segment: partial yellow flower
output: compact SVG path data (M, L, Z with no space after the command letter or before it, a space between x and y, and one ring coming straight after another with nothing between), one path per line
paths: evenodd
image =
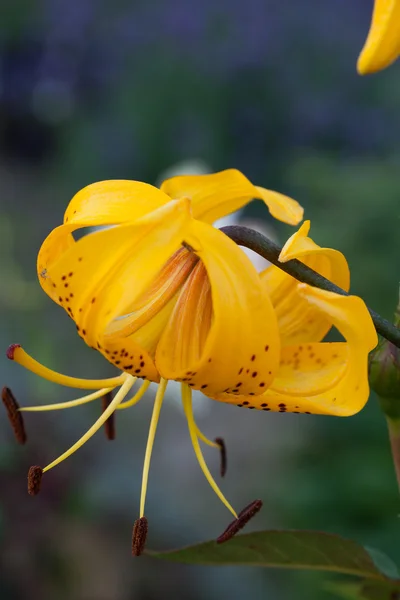
M144 518L144 507L151 453L159 414L168 380L182 382L182 400L194 449L201 467L212 488L237 519L237 514L225 498L208 470L200 449L199 440L219 449L222 443L209 440L198 430L193 418L191 390L196 389L208 394L259 394L272 383L279 367L280 341L277 319L266 289L249 259L236 244L209 223L245 205L255 197L262 198L275 218L295 224L301 220L303 211L297 202L278 193L254 186L237 170L229 170L212 175L175 177L163 183L161 190L139 181L108 181L94 184L80 191L69 204L62 225L51 232L40 249L37 266L40 283L47 294L68 312L84 342L100 352L122 372L119 376L103 380L76 379L59 374L41 365L18 345L11 346L7 356L44 378L63 385L98 391L66 403L21 409L35 411L74 407L100 398L119 388L99 419L80 440L43 470L48 471L76 451L106 422L116 409L124 409L137 403L152 382L159 383L149 434L145 459L139 517ZM130 400L124 400L138 378L144 382ZM80 229L87 234L76 240L73 234ZM96 226L108 226L96 231L84 230Z
M358 73L362 75L375 72L383 69L389 66L397 59L400 54L400 0L375 0L372 21L368 36L361 53L358 59L357 66Z
M322 414L341 416L353 415L362 409L369 397L368 373L368 354L377 344L377 335L366 306L360 298L353 296L343 296L302 284L276 267L272 265L261 274L261 278L271 298L277 313L281 336L282 349L279 370L271 385L262 395L245 394L240 397L227 393L217 395L214 399L237 405L269 411ZM340 252L319 247L307 236L310 225L307 221L288 241L280 254L281 262L297 258L344 289L349 290L349 272L346 260ZM342 342L320 342L333 325L346 341Z

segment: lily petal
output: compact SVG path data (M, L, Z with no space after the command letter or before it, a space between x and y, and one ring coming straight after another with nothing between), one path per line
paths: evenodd
M368 375L368 353L377 345L377 335L370 316L364 302L356 296L342 296L304 285L301 291L310 303L326 315L345 338L348 343L318 343L303 347L304 359L300 358L299 347L297 351L299 359L297 365L292 364L291 373L286 364L282 365L276 380L277 385L281 387L282 393L271 387L264 395L256 397L248 396L237 397L227 394L216 396L216 400L262 409L283 412L300 412L341 416L350 416L361 410L367 401L369 396ZM311 374L309 388L303 370L310 371L310 357L314 362L315 368ZM283 350L283 355L293 354L293 348ZM284 393L283 383L286 378L287 387Z
M80 226L92 226L116 224L135 220L155 210L170 201L169 197L157 188L149 184L137 181L123 180L106 180L89 185L79 191L71 200L64 215L64 223L75 223Z
M280 341L276 317L267 293L263 289L259 277L250 260L237 245L220 231L202 222L193 220L185 238L200 259L184 287L158 345L156 353L156 364L162 376L169 379L185 381L190 387L203 390L206 394L230 390L233 394L241 392L259 394L270 385L277 371L280 353Z
M39 252L37 262L37 269L39 281L43 289L56 303L61 304L59 298L60 294L54 289L54 283L48 278L48 271L64 252L75 243L72 232L80 228L90 226L110 225L132 221L146 215L169 202L170 198L158 189L148 184L136 181L110 180L95 183L85 187L74 196L68 206L64 216L64 224L53 230L44 241Z
M254 199L260 199L264 201L272 216L286 223L294 225L298 224L303 218L303 208L294 200L281 194L255 186L239 171L235 169L230 169L213 174L201 175L186 175L174 177L163 182L160 189L172 198L190 197L192 204L194 217L207 223L211 223L241 208Z
M105 354L106 358L121 368L138 376L155 377L154 365L146 375L140 363L144 361L145 350L139 347L134 340L127 337L107 342L106 329L115 318L125 314L125 309L149 287L164 264L182 243L190 218L190 204L188 200L173 201L134 222L94 232L82 238L61 255L57 262L49 267L48 276L60 294L60 302L75 321L80 334L88 344L98 349ZM121 365L116 363L123 355L125 360ZM148 365L154 363L147 355Z
M372 20L368 36L357 62L357 70L360 75L376 72L387 67L395 61L400 54L400 0L375 0Z
M294 278L277 267L272 265L262 272L260 276L270 296L278 318L282 343L288 345L318 341L322 340L331 327L332 323L328 318L305 299L303 292L299 293L299 282ZM346 259L342 253L332 249L319 247L308 235L310 227L310 221L305 221L296 233L291 236L284 246L280 255L280 262L286 262L292 259L297 259L327 278L347 292L350 285L350 274Z

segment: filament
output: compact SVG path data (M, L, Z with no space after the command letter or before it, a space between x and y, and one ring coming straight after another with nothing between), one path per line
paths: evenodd
M220 445L214 441L208 439L201 431L198 427L196 423L195 426L197 437L206 444L213 448L220 449Z
M101 427L114 411L115 409L122 401L129 392L134 383L135 378L129 375L127 375L123 384L112 401L96 422L92 426L78 441L59 457L43 469L43 472L48 471L63 461L74 453L92 437Z
M28 407L22 407L18 410L22 411L41 412L41 411L60 410L70 408L82 405L90 402L103 396L115 388L102 388L102 389L74 400L65 402L58 403L47 405L43 405Z
M144 517L144 511L147 488L149 470L153 445L154 443L155 436L161 408L167 385L168 381L163 378L161 378L157 391L155 399L151 421L149 431L145 455L142 478L142 482L140 504L140 518Z
M182 392L182 401L188 424L189 431L194 451L200 466L208 482L216 494L236 519L238 518L237 514L233 508L222 493L212 476L205 462L198 440L198 431L194 419L192 407L192 393L190 388L186 384L182 384L181 388Z
M8 352L8 357L34 373L45 379L64 386L85 389L98 389L103 387L114 388L122 384L126 381L126 374L124 373L116 377L112 378L96 380L77 378L66 376L52 370L46 367L34 359L29 355L18 345L14 345L12 352Z
M151 382L149 381L144 381L140 388L132 398L120 404L117 408L117 410L125 409L130 407L133 406L138 403L145 393L149 387Z

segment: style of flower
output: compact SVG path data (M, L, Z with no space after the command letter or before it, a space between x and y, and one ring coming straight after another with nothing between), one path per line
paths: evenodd
M69 402L19 409L34 411L64 409L106 397L103 414L76 444L43 469L32 466L29 478L29 493L38 492L42 474L69 457L118 411L137 404L153 381L158 384L145 454L139 516L134 529L133 554L141 554L148 525L144 511L152 445L168 380L180 381L183 406L194 451L207 481L236 519L218 540L226 541L262 506L258 500L238 514L222 493L204 461L199 440L226 453L221 438L211 442L196 426L192 408L192 389L199 390L212 399L264 410L350 415L360 410L368 399L367 354L376 343L376 333L364 303L359 298L341 296L304 286L272 266L259 275L242 249L210 223L258 197L265 201L273 217L294 225L302 219L302 209L293 199L252 185L239 171L231 170L211 175L175 177L163 183L160 190L144 183L129 181L105 181L84 188L70 201L62 225L51 232L43 244L38 257L39 280L46 293L65 310L74 321L79 335L122 372L115 377L101 380L77 379L56 373L37 362L18 345L9 347L8 357L46 379L66 386L97 391ZM283 248L281 261L296 257L348 290L349 276L346 260L339 252L318 247L308 236L309 223L305 223ZM319 343L332 324L340 331L347 342ZM3 396L15 427L19 424L16 404L8 392ZM74 240L73 231L94 226L109 226ZM138 378L143 384L129 400L125 400ZM119 387L113 399L109 395Z
M400 54L400 0L375 0L371 25L366 41L358 59L357 66L358 73L362 75L375 72L383 69L389 66L397 59Z

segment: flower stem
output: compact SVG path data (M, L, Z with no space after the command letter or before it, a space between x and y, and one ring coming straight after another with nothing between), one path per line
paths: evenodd
M299 281L322 289L344 295L349 295L347 292L313 270L297 259L293 259L283 263L279 262L279 256L282 248L258 232L246 227L240 226L227 226L220 229L221 231L239 245L244 246L254 251L261 256L268 260L273 264ZM400 348L400 329L371 309L368 308L377 332L378 333L396 346ZM400 442L398 452L400 465Z
M394 466L395 468L398 485L400 490L400 420L387 417L387 421L391 448Z

